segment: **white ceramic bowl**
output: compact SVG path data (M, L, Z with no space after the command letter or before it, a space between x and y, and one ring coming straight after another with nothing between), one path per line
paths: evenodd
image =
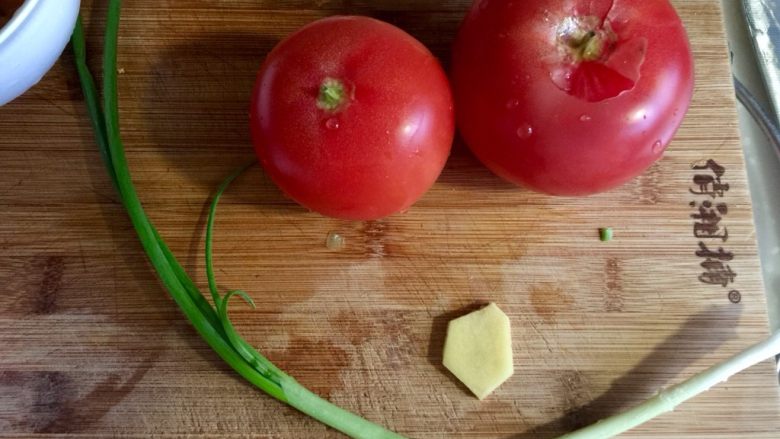
M26 0L7 24L0 29L0 107L22 94L38 82L57 60L68 42L74 28L80 5L80 0Z

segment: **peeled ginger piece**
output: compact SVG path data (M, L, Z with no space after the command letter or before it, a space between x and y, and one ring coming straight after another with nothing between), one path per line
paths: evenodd
M449 322L443 354L443 364L481 400L490 394L513 374L513 365L510 320L496 304L492 303L479 310L453 320Z

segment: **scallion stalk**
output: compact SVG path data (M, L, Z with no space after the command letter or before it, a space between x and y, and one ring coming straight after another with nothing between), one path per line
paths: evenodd
M96 85L86 61L86 48L83 28L80 18L75 27L72 42L76 67L98 147L110 177L118 192L146 254L166 289L196 330L215 352L238 373L254 385L280 401L285 402L329 426L357 438L401 438L397 434L346 411L322 399L306 389L262 356L238 335L227 317L227 302L232 295L244 293L232 292L223 298L219 297L211 269L208 282L213 288L216 309L207 301L172 253L145 213L132 181L120 134L117 86L117 47L121 0L109 0L103 60L103 105L101 109ZM226 181L212 204L215 210L219 196L231 181ZM209 219L209 230L214 228L213 209ZM209 241L213 234L209 231Z
M599 439L610 438L642 424L662 414L672 411L680 404L720 383L724 382L732 376L754 365L774 357L780 353L780 331L769 338L698 374L680 383L662 391L653 397L635 407L617 415L607 418L587 427L561 437L558 439Z

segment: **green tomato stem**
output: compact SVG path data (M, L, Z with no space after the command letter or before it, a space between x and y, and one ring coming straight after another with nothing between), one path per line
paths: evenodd
M317 103L317 107L329 112L335 112L342 108L348 101L350 97L347 89L343 82L337 79L329 77L325 79L320 87Z
M635 407L623 413L607 418L587 427L561 437L558 439L603 439L610 438L629 430L675 408L680 404L722 382L745 369L780 354L780 331L769 338L698 374L681 383L662 391L655 396Z
M603 36L596 34L587 39L581 47L581 56L583 60L588 61L594 61L600 59L603 55L605 46L605 42Z
M603 22L599 17L591 16L585 16L583 17L571 17L564 20L559 36L559 41L568 46L575 62L590 61L597 61L604 57L610 44L618 39L610 28L604 26Z

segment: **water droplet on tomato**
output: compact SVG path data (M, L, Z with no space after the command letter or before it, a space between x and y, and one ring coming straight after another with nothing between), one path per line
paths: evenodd
M591 116L587 115L588 114L584 114L580 116L579 120L582 122L588 122L592 120Z
M510 109L515 109L519 107L520 103L521 102L517 99L509 99L506 104L506 108L512 110Z
M652 152L655 154L662 152L664 150L664 146L662 142L659 140L652 145Z
M530 137L533 133L533 129L530 125L526 124L522 124L517 130L516 133L518 137L522 139L526 139Z
M328 118L325 123L325 127L330 130L337 130L340 126L340 122L335 118Z

